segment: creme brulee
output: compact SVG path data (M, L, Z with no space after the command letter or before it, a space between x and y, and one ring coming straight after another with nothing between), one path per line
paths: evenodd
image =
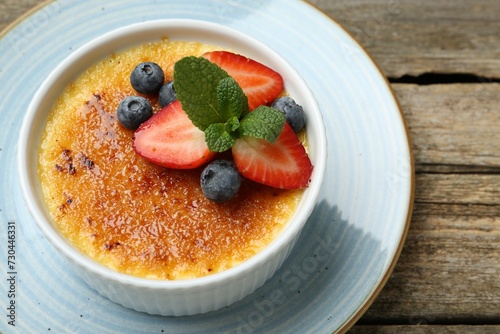
M204 197L200 187L200 170L175 170L163 168L150 163L135 153L132 144L134 132L119 125L116 115L117 106L124 97L137 94L130 85L129 74L139 62L154 61L165 71L166 81L172 80L173 64L182 57L190 55L199 56L208 51L217 50L212 46L190 42L173 42L166 40L142 45L109 57L88 69L72 84L67 87L54 106L42 136L38 171L47 208L58 229L80 251L104 265L123 273L145 278L170 280L196 278L226 270L250 258L267 246L282 230L295 210L303 191L274 189L244 179L237 197L225 204L215 204ZM156 112L160 108L155 98L151 99Z

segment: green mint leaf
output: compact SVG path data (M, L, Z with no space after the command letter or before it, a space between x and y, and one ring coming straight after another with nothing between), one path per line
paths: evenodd
M248 114L241 120L239 129L242 136L249 136L263 139L271 143L274 143L282 131L286 120L284 114L275 108L264 106L260 106Z
M183 58L175 63L173 76L177 96L184 110L194 125L203 131L211 125L215 123L225 123L227 120L219 113L217 87L221 80L229 77L228 73L217 65L204 58L191 56Z
M242 114L246 115L248 112L248 99L247 97L237 82L231 77L228 77L219 81L216 89L217 93L218 112L223 120L227 121L234 117L239 118Z
M183 58L175 63L173 76L177 97L186 113L195 126L205 132L205 138L209 149L214 152L223 152L231 148L237 138L248 136L264 139L272 143L276 141L281 132L286 121L284 115L277 109L265 106L261 106L250 112L248 108L248 101L247 97L237 82L225 71L217 65L202 57L191 57Z
M225 131L231 134L235 137L238 135L236 132L239 128L240 127L240 123L238 117L235 116L227 121L225 125Z
M205 131L205 139L208 147L210 151L215 152L223 152L231 148L235 142L235 138L233 133L226 131L227 124L221 123L216 123L209 126Z

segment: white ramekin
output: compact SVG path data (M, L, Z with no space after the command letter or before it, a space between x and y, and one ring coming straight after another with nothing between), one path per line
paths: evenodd
M58 65L43 82L31 101L21 127L18 144L18 167L21 187L25 201L34 220L49 242L71 262L85 281L100 293L115 302L138 311L162 315L190 315L212 311L231 304L250 294L270 278L281 265L290 252L316 203L324 175L326 159L326 137L322 117L312 92L294 68L277 53L257 40L237 31L221 25L202 21L175 19L152 21L135 24L112 31L85 44ZM231 49L263 63L277 71L283 76L286 89L295 100L304 107L307 114L307 138L314 170L311 181L293 217L283 231L267 248L243 263L223 272L196 279L171 281L163 280L150 280L126 275L103 266L82 254L63 237L54 225L47 211L40 188L37 173L38 153L41 134L52 106L65 87L88 67L113 53L147 41L158 40L166 36L171 40L198 41Z

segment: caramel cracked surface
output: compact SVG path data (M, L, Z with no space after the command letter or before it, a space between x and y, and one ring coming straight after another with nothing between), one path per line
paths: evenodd
M38 170L48 210L61 233L79 250L102 264L123 273L150 279L186 279L200 277L228 269L248 259L266 247L282 230L293 213L302 194L302 190L288 191L273 189L244 179L238 196L228 203L216 204L206 199L201 191L199 180L201 169L188 171L167 169L151 164L135 153L132 146L133 132L122 127L116 117L117 106L124 97L138 94L130 87L129 74L139 62L154 61L164 69L167 81L171 79L174 61L188 55L199 55L217 48L197 43L171 42L165 39L158 42L142 45L119 54L115 54L91 67L66 89L54 106L42 137ZM156 99L152 99L155 112L160 108Z

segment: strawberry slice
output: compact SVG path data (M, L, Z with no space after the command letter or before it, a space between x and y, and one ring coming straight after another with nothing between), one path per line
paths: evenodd
M203 57L216 64L226 71L229 75L235 79L247 96L250 110L254 109L261 105L265 105L275 100L284 88L283 79L280 74L268 67L256 61L244 56L224 51L214 51L203 54Z
M183 169L192 169L200 166L212 159L215 154L209 150L205 141L205 133L194 126L183 109L179 101L175 101L158 112L140 126L136 131L134 135L134 148L137 153L146 159L154 163L168 168Z
M286 123L284 129L276 141L272 144L262 139L258 139L253 137L245 137L238 139L232 148L232 152L235 163L238 169L243 176L256 182L277 188L288 189L305 188L308 184L312 173L313 167L304 147L289 125Z

